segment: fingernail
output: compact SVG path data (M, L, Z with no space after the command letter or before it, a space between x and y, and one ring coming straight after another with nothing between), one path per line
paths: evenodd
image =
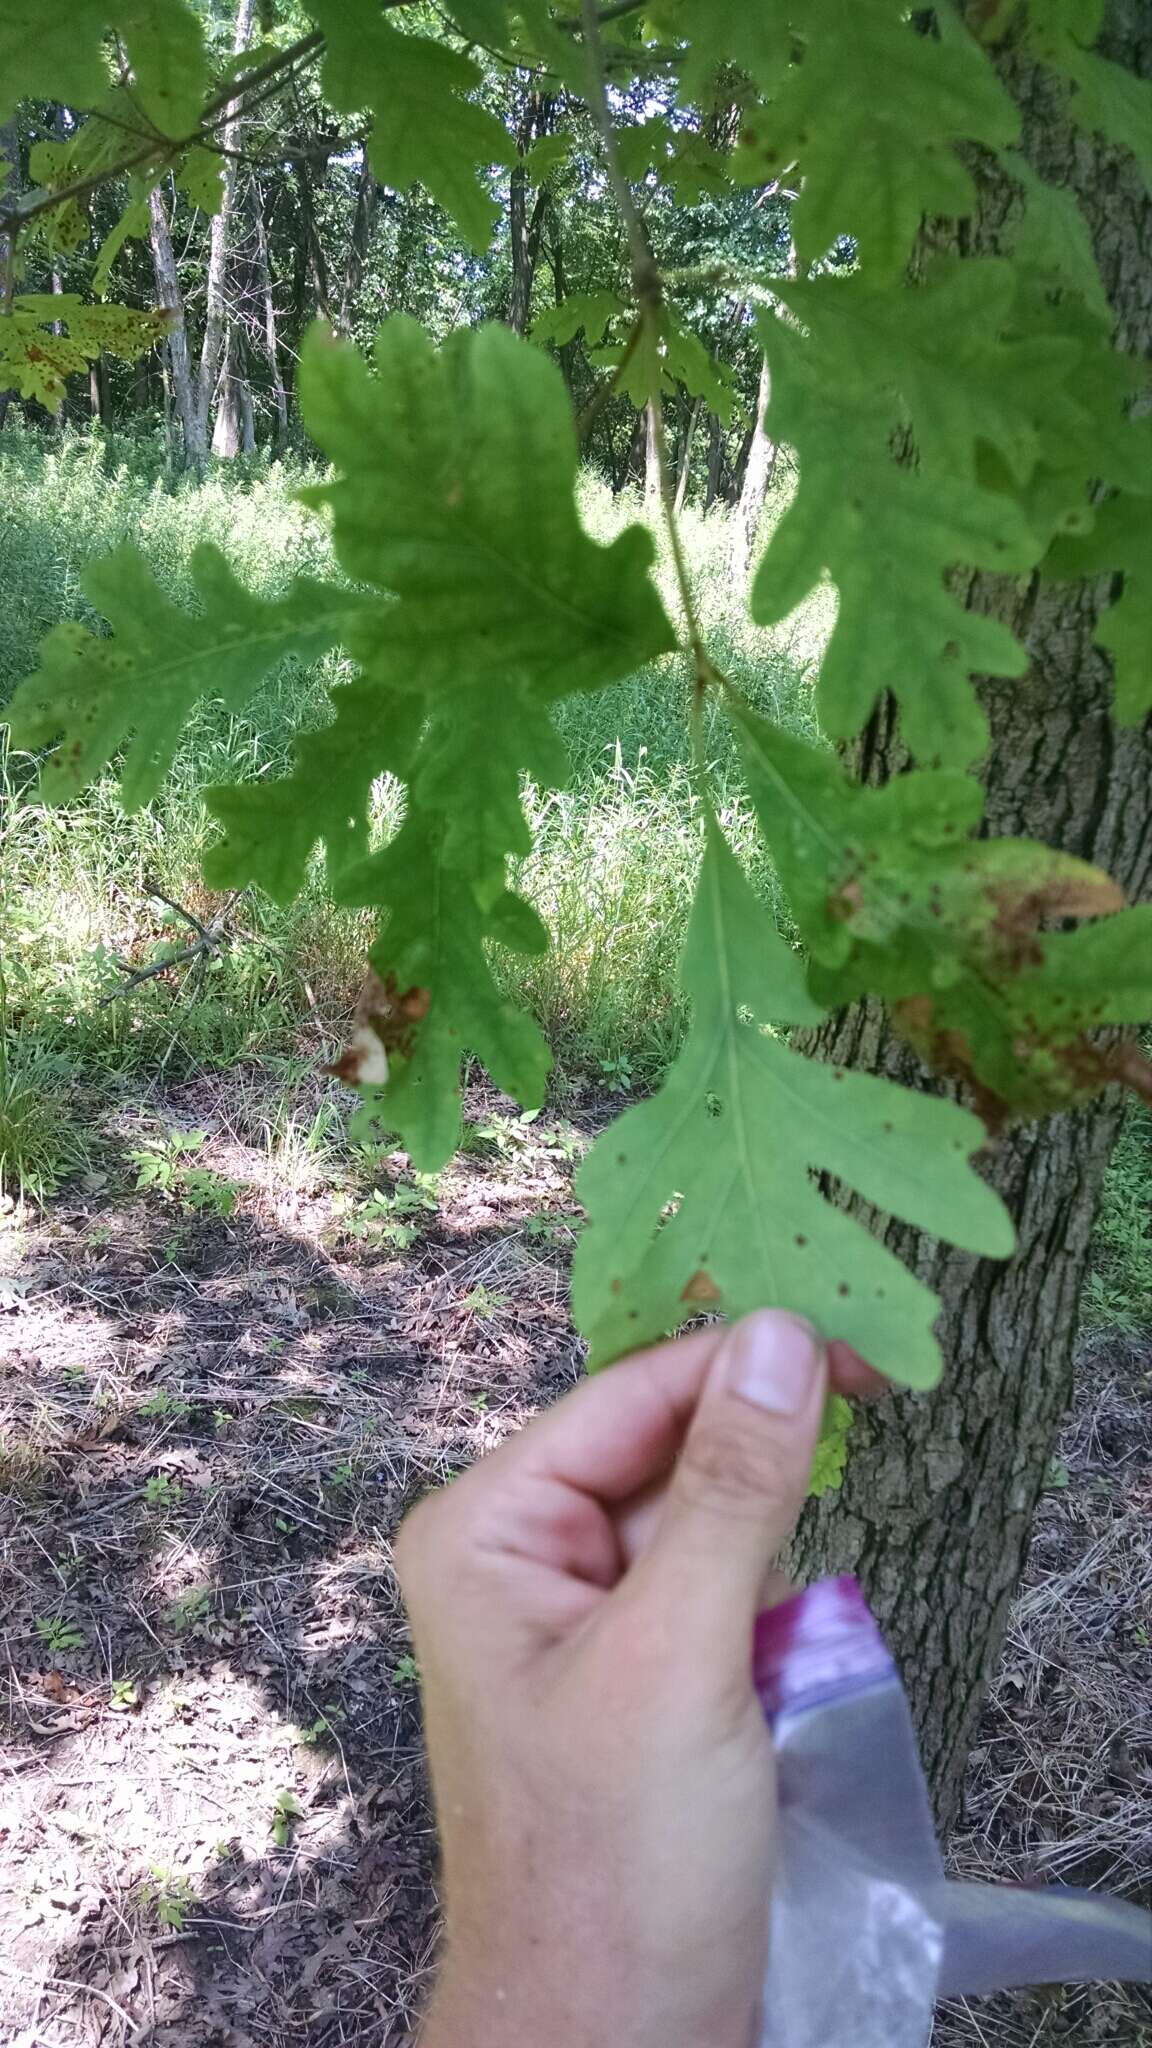
M820 1339L810 1325L782 1310L762 1310L747 1317L734 1327L726 1343L726 1380L731 1391L760 1408L782 1415L797 1415L807 1406L820 1356Z

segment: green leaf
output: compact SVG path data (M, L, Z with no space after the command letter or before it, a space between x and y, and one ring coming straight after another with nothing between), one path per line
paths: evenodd
M207 56L201 24L184 0L108 0L111 24L125 43L134 78L134 92L141 110L163 135L179 137L192 133L199 124L208 88Z
M907 773L874 790L848 779L834 757L742 709L735 712L749 788L761 828L811 956L810 987L818 998L835 1007L872 992L894 1005L894 1020L931 1066L969 1084L989 1122L1038 1113L1092 1095L1116 1072L1112 1050L1099 1051L1086 1036L1100 1024L1128 1024L1152 1013L1152 952L1140 953L1148 913L1123 910L1123 894L1103 871L1035 841L970 836L981 826L983 792L972 778L949 772ZM1079 933L1051 934L1044 925L1069 917L1098 919ZM1075 963L1101 959L1100 979Z
M529 148L522 159L523 168L530 181L537 185L545 183L554 172L569 162L576 145L574 136L567 131L541 135Z
M601 341L611 321L627 311L624 301L614 292L605 290L571 295L536 320L532 332L532 339L537 343L551 342L559 346L570 342L583 329L587 344L593 348Z
M175 174L176 187L201 211L214 216L219 210L222 202L224 186L224 160L216 151L197 145L189 149L182 158Z
M765 92L774 92L787 65L792 45L791 27L797 10L776 0L759 0L751 6L747 0L652 0L647 11L661 32L684 39L687 45L681 67L685 95L709 105L715 91L717 73L726 73L736 64Z
M477 916L471 877L457 869L445 853L442 839L421 820L412 820L394 842L394 859L380 874L381 887L405 896L370 957L378 973L382 962L396 989L428 989L431 1003L409 1054L393 1053L388 1089L368 1098L350 1129L357 1138L396 1133L417 1170L438 1171L459 1147L461 1132L459 1077L462 1052L472 1049L496 1083L529 1110L542 1104L552 1057L538 1025L503 995L494 978L484 942L497 934L495 904L485 918Z
M127 204L116 223L102 243L97 255L93 271L92 288L99 296L105 294L109 287L111 270L116 258L128 240L146 237L150 228L147 201L134 199Z
M1000 165L1022 190L1025 204L1019 221L1001 239L1017 263L1036 273L1045 284L1076 292L1099 318L1111 326L1110 310L1096 261L1089 225L1071 190L1044 182L1021 152L1003 150L999 155Z
M773 536L752 586L752 617L765 626L782 620L828 574L838 589L838 616L821 669L817 699L821 722L831 737L848 738L861 729L878 697L889 688L899 697L906 740L917 758L964 766L981 755L988 726L968 677L973 673L1019 676L1027 666L1023 648L1000 622L966 610L945 582L956 565L1012 572L1031 567L1040 548L1015 503L960 476L925 476L897 461L891 451L887 410L861 410L852 389L828 386L826 360L781 320L762 322L761 335L773 371L768 431L797 451L800 475L798 491Z
M14 299L10 315L0 321L0 372L5 388L16 388L23 397L34 397L53 410L64 397L68 375L86 369L104 350L132 361L152 347L166 331L169 315L162 309L144 312L113 304L87 305L76 294L25 294Z
M809 1496L818 1498L840 1486L847 1460L848 1442L853 1420L851 1407L843 1397L832 1395L826 1404L821 1435L816 1447L808 1485Z
M1147 180L1152 181L1152 81L1079 47L1068 38L1051 58L1074 86L1069 111L1077 124L1133 155Z
M354 113L368 106L375 120L367 151L378 179L402 191L421 182L454 219L477 255L487 250L498 216L498 206L480 181L479 171L493 163L514 163L516 152L508 133L491 112L464 96L481 83L481 74L471 60L446 45L388 27L374 0L308 0L309 11L328 38L322 78L325 95L338 112Z
M342 474L311 497L332 506L336 552L348 575L395 593L400 600L353 633L349 647L362 664L399 688L434 690L526 679L550 696L614 681L676 644L648 573L653 551L650 535L634 526L603 548L583 533L575 505L576 446L568 397L558 366L538 349L499 325L457 334L438 353L416 323L402 316L387 321L377 337L374 378L356 349L313 335L304 352L300 382L305 422Z
M93 107L107 92L111 74L105 38L112 30L122 37L133 73L136 105L163 135L182 136L196 127L207 91L207 60L202 27L184 0L69 0L68 7L44 6L37 0L4 0L0 12L0 122L6 120L21 98L56 100L81 110Z
M749 183L770 182L798 163L804 184L793 214L795 247L801 266L816 261L844 234L856 238L862 268L875 278L894 278L903 271L925 215L960 216L974 211L976 196L972 179L955 154L953 144L976 141L993 148L1016 140L1020 114L979 45L963 32L938 40L908 23L899 0L815 0L799 17L789 8L804 44L801 60L792 66L765 107L748 114L733 174Z
M172 603L130 543L91 564L81 582L86 599L113 625L114 638L101 637L75 622L55 626L41 646L39 668L18 686L9 713L14 744L33 751L60 741L42 770L41 787L45 801L63 801L85 788L132 733L121 776L122 799L131 810L155 796L173 757L182 726L198 699L212 696L237 709L289 653L311 662L342 637L347 621L364 600L333 586L300 578L280 600L251 597L233 577L222 554L212 546L197 547L192 558L192 579L202 611L194 615Z
M210 887L225 889L259 885L277 902L290 903L303 885L310 856L317 842L325 842L329 883L335 892L344 871L368 857L370 798L376 780L387 773L404 777L408 772L424 718L421 700L372 682L359 681L332 692L336 716L330 725L304 735L294 743L296 762L292 775L278 780L205 789L204 798L208 810L224 828L224 839L205 856L204 875Z
M600 548L581 529L575 505L576 452L567 393L557 367L541 351L499 327L459 334L437 352L412 320L386 322L370 369L355 348L313 335L303 354L302 397L306 423L337 466L337 477L312 497L331 506L336 552L349 575L394 600L351 623L346 638L366 677L320 745L332 768L332 794L302 805L290 858L282 868L259 839L260 806L292 807L291 789L211 797L248 874L255 869L280 892L293 887L316 837L325 837L334 889L342 902L381 907L387 918L370 957L389 1009L370 1027L389 1060L387 1085L366 1109L367 1126L397 1133L422 1168L442 1165L457 1141L459 1066L465 1048L477 1053L500 1085L531 1106L541 1101L549 1055L536 1025L502 997L487 953L492 941L538 951L548 940L535 913L507 888L508 861L531 850L520 798L524 775L549 788L564 778L564 760L547 708L562 692L599 687L673 646L673 636L648 575L652 541L637 527ZM405 822L392 842L360 859L370 779L387 765L409 783ZM381 755L382 728L363 730L400 696L429 724L408 766ZM312 741L303 743L297 783L313 762ZM337 791L352 791L343 826ZM364 742L354 778L358 730Z
M1075 379L1084 372L1084 349L1075 337L1021 334L1016 316L1017 279L1006 259L939 260L915 288L878 287L866 274L778 283L774 293L811 331L809 373L820 358L822 375L864 415L874 410L890 429L910 423L921 464L950 476L974 479L978 444L995 447L1015 482L1027 482L1034 470L1047 436L1066 438L1092 417L1078 398Z
M697 336L665 310L662 321L662 366L668 376L680 383L691 396L702 398L724 423L731 421L734 397L733 379L726 366L713 359Z
M1082 537L1057 539L1042 565L1049 581L1122 572L1125 586L1119 597L1105 610L1094 637L1097 645L1112 655L1115 675L1115 716L1121 725L1136 725L1152 708L1152 497L1136 498L1120 495L1109 500L1097 509L1092 530Z
M107 89L109 68L102 44L108 20L103 0L73 0L67 9L43 6L42 0L4 0L0 17L0 122L7 121L21 98L55 99L74 106L91 105Z
M680 973L693 1012L687 1042L658 1095L630 1110L599 1139L582 1167L577 1186L590 1220L578 1247L573 1282L574 1310L597 1367L671 1329L706 1305L735 1318L768 1303L808 1316L829 1338L843 1339L902 1384L934 1384L941 1364L932 1331L937 1301L862 1225L822 1197L812 1173L831 1173L869 1201L967 1249L1001 1257L1012 1249L1012 1227L999 1201L966 1163L984 1136L977 1121L953 1104L803 1058L763 1030L763 1021L806 1022L818 1015L805 988L802 964L779 937L715 825L711 825Z
M665 116L657 115L631 125L619 125L616 130L616 146L622 170L630 183L639 183L650 168L664 169L675 141L676 132Z

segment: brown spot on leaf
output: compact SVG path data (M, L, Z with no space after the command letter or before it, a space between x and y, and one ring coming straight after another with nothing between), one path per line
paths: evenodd
M682 1291L680 1300L700 1306L711 1306L717 1304L722 1298L720 1290L703 1268L698 1268L693 1274Z
M338 1060L321 1069L350 1085L383 1086L388 1078L388 1055L393 1052L410 1057L416 1025L427 1015L431 999L429 990L418 985L399 993L392 974L383 979L373 969L369 969L359 997L348 1046Z

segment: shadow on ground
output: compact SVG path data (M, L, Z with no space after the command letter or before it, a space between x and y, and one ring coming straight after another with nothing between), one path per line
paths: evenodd
M343 2048L397 2048L410 2040L436 1946L434 1843L421 1757L418 1681L390 1563L390 1538L406 1507L572 1382L580 1364L565 1305L572 1167L583 1133L562 1119L526 1125L490 1095L472 1094L473 1151L422 1193L399 1158L347 1166L268 1140L268 1115L232 1076L185 1083L146 1110L128 1101L108 1117L88 1186L68 1189L43 1219L0 1238L0 1512L3 1522L0 1802L0 2034L16 2048ZM1115 1338L1090 1347L970 1774L966 1820L953 1852L962 1873L1026 1882L1063 1878L1139 1893L1152 1866L1152 1350ZM1099 1988L955 2005L939 2015L937 2048L1152 2048L1152 2003L1145 1994ZM171 1191L138 1192L130 1154L149 1138L195 1127L207 1133L194 1164L236 1194L232 1215L205 1214Z

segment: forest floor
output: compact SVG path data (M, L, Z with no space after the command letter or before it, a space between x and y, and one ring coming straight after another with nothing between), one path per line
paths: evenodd
M0 1497L5 1513L0 1776L0 2038L15 2048L142 2044L147 2048L397 2048L409 2039L435 1951L434 1841L421 1764L418 1679L390 1565L389 1537L407 1504L488 1447L578 1376L580 1354L565 1309L574 1161L615 1102L571 1088L564 1113L526 1121L491 1093L471 1092L465 1150L434 1186L406 1174L402 1154L335 1179L322 1152L269 1150L266 1080L255 1063L98 1107L88 1167L34 1222L9 1214L0 1242ZM1146 1895L1152 1863L1152 1343L1113 1334L1091 1342L974 1758L956 1860L962 1872L1032 1882L1058 1877ZM1039 2048L1049 2043L1152 2045L1152 1996L1099 1988L954 2005L939 2018L939 2048ZM298 1126L307 1129L329 1084L299 1078Z

